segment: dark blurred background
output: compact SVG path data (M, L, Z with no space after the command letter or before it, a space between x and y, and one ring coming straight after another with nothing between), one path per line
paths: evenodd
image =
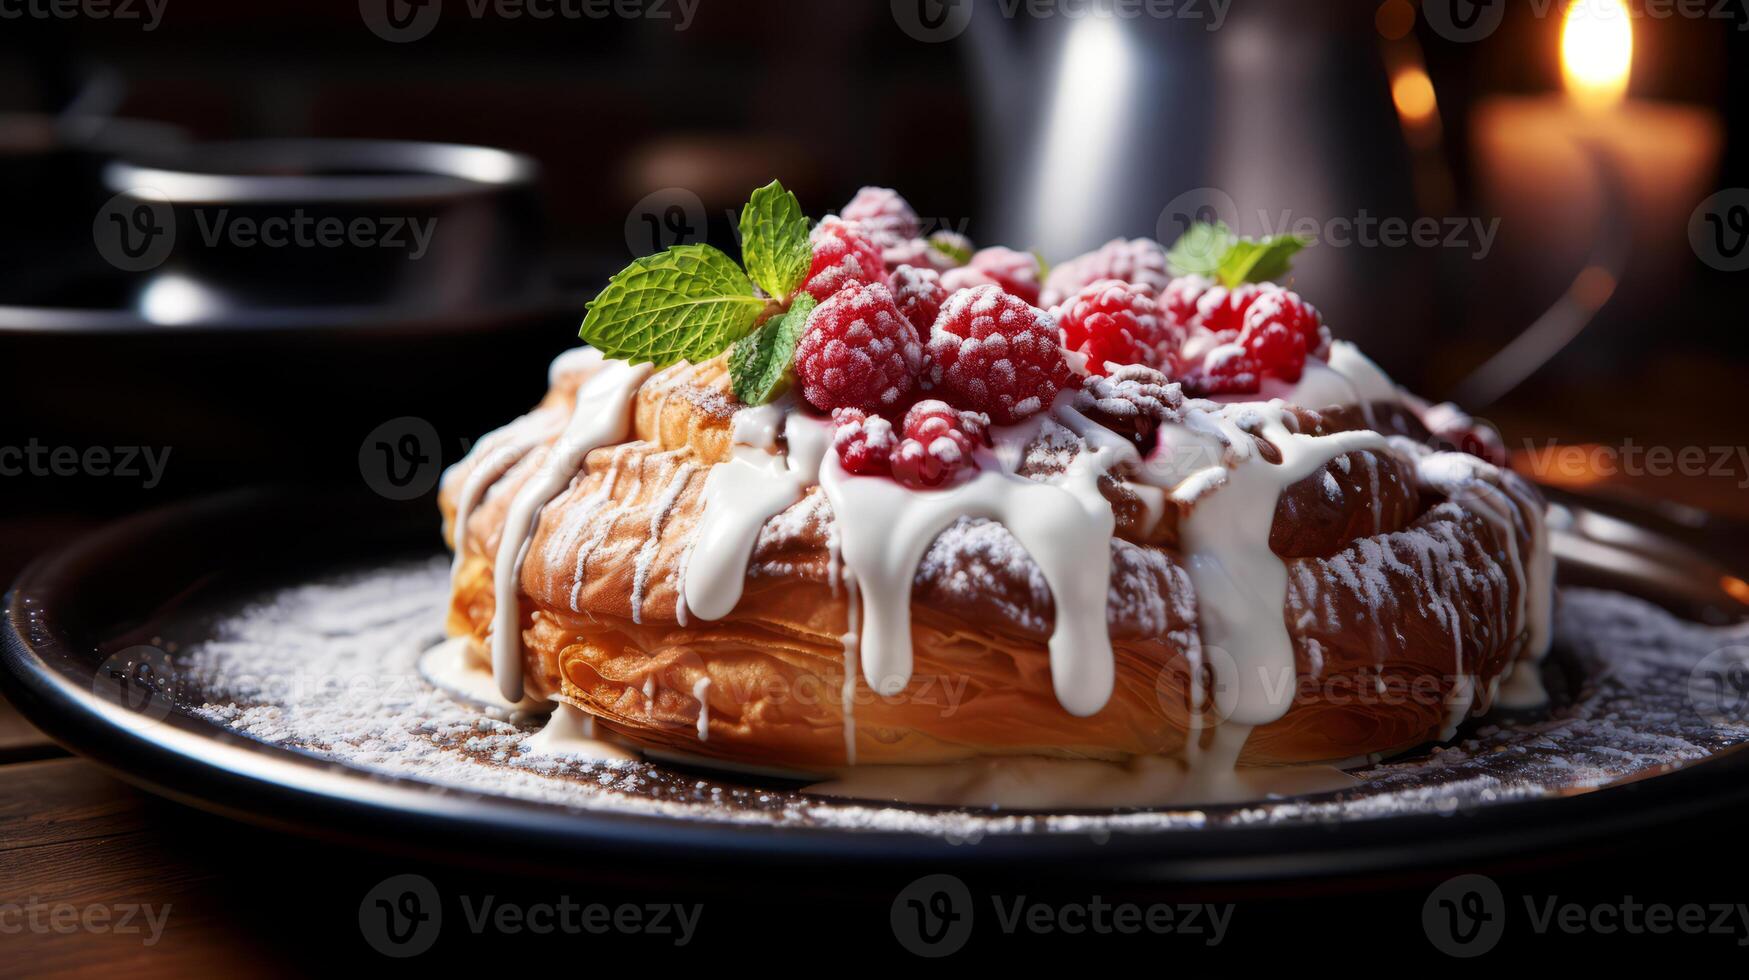
M618 6L573 0L481 2L134 0L127 8L14 3L0 22L0 213L9 215L0 292L0 446L41 447L40 463L0 478L10 571L31 552L94 520L229 485L310 480L414 493L430 481L385 487L372 457L435 469L540 395L545 358L573 343L584 301L629 258L684 237L733 247L732 215L752 187L779 176L817 217L842 205L862 183L898 187L930 224L1065 260L1116 235L1171 238L1188 215L1219 215L1249 234L1302 230L1320 239L1298 262L1295 285L1401 382L1435 399L1460 396L1513 442L1731 447L1745 442L1737 395L1749 357L1741 317L1749 257L1727 252L1749 225L1745 139L1748 16L1740 6L1635 6L1628 90L1583 101L1561 66L1564 2L1438 3L1272 0L1119 5L1125 16L1087 16L1089 4L667 0ZM132 221L140 185L167 184L164 172L368 179L362 192L306 185L309 214L438 220L429 253L205 247L181 197L173 201L178 244L149 269L105 254L104 231ZM394 139L499 148L527 158L377 160L328 143L219 148L206 142L271 138ZM158 480L54 468L52 450L168 448ZM1655 491L1710 509L1744 513L1741 463L1729 478L1653 480ZM208 182L192 193L205 216L278 213L249 186ZM1604 485L1603 474L1578 472L1550 478ZM444 172L437 186L408 181L428 167ZM159 168L117 172L116 160Z

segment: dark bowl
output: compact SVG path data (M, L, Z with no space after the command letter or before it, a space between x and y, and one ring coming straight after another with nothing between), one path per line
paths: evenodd
M178 325L233 318L250 311L377 307L426 312L493 307L522 298L543 279L544 227L536 184L539 167L527 157L487 147L376 140L291 139L197 144L108 166L104 176L113 198L90 227L98 249L114 266L140 275L135 306L151 322Z

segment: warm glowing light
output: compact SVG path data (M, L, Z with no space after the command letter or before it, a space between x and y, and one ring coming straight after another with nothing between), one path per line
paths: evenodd
M1405 121L1414 124L1420 124L1432 119L1437 109L1437 99L1431 80L1425 71L1417 66L1401 71L1392 82L1392 94L1397 110Z
M1745 605L1749 605L1749 583L1737 577L1727 575L1722 578L1721 583L1724 590L1735 599Z
M1624 0L1573 0L1567 10L1561 45L1562 68L1568 91L1581 104L1594 108L1607 107L1620 101L1626 95L1633 56L1633 35L1629 10Z

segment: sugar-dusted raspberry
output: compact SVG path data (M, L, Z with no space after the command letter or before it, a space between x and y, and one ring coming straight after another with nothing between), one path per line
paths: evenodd
M1100 280L1115 279L1146 287L1156 292L1164 289L1171 280L1166 251L1158 242L1148 239L1115 239L1094 251L1067 261L1054 268L1048 277L1041 294L1041 305L1054 307L1082 288Z
M922 366L922 351L918 333L898 310L887 285L858 283L844 289L813 309L795 353L796 370L805 400L824 411L850 407L876 412L898 406L915 386Z
M890 474L890 457L899 442L892 425L880 415L870 415L857 408L840 408L833 411L832 416L835 427L833 447L843 468L853 474L869 476Z
M1199 300L1215 285L1212 281L1200 275L1190 275L1173 279L1161 292L1158 300L1163 314L1172 322L1183 327L1188 327L1197 316Z
M1195 396L1234 395L1255 393L1261 390L1261 374L1258 366L1244 346L1237 343L1227 343L1216 346L1209 351L1201 363L1189 371L1183 383L1185 390Z
M1198 300L1196 323L1215 333L1232 332L1235 336L1243 329L1245 313L1261 293L1281 288L1270 283L1260 284L1245 283L1231 289L1217 285L1207 290Z
M923 400L914 405L905 417L903 439L893 451L890 460L891 474L899 481L918 488L941 487L961 472L977 468L973 453L976 447L987 442L988 418L980 413L959 411L939 400Z
M941 282L941 275L936 270L902 265L891 273L890 287L899 310L922 335L927 335L949 293Z
M1083 288L1055 310L1064 348L1087 355L1087 370L1094 375L1106 375L1106 364L1166 366L1185 338L1183 329L1166 321L1149 289L1116 280L1103 280Z
M1259 293L1246 312L1244 320L1243 337L1263 334L1270 326L1279 326L1303 342L1306 353L1315 353L1327 342L1320 312L1296 293L1282 288L1273 288Z
M943 284L951 292L989 285L993 285L1031 305L1037 305L1040 296L1039 275L1040 266L1036 255L1001 247L991 247L976 252L966 266L950 270L943 274Z
M922 232L920 219L908 202L893 189L867 186L860 189L850 202L841 210L843 220L859 224L869 239L879 246L884 247L918 238Z
M860 227L835 216L827 216L810 234L813 251L813 260L802 288L822 303L847 286L860 283L871 284L885 283L885 268L880 251Z
M915 238L882 247L883 258L889 272L901 265L909 265L920 268L927 267L943 272L961 267L962 263L955 255L970 256L973 252L973 243L965 236L949 231L938 231L926 238Z
M998 424L1013 424L1046 408L1062 389L1072 384L1072 374L1058 339L1056 325L1049 315L991 284L951 294L933 326L927 347L930 360L928 378L933 387L958 406L985 413Z
M1240 343L1246 351L1250 362L1262 373L1290 382L1298 382L1302 376L1307 355L1305 338L1289 326L1273 318L1253 318L1248 316L1247 326L1241 334Z

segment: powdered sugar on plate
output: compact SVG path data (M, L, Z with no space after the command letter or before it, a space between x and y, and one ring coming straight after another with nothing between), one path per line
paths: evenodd
M747 777L717 777L650 762L590 762L528 750L539 720L499 717L440 692L419 676L418 657L442 638L439 626L447 600L448 562L436 559L391 565L251 597L215 617L178 659L179 699L191 713L245 736L359 770L487 794L574 808L773 827L803 826L915 833L968 841L990 833L1182 832L1212 826L1368 820L1564 795L1691 764L1749 741L1749 718L1698 709L1689 692L1698 664L1714 651L1749 642L1749 627L1718 629L1685 623L1638 599L1602 591L1567 590L1558 620L1557 657L1578 679L1575 693L1535 716L1488 719L1454 743L1354 771L1362 784L1336 793L1236 806L1119 812L1039 814L861 804L800 794L792 784Z

